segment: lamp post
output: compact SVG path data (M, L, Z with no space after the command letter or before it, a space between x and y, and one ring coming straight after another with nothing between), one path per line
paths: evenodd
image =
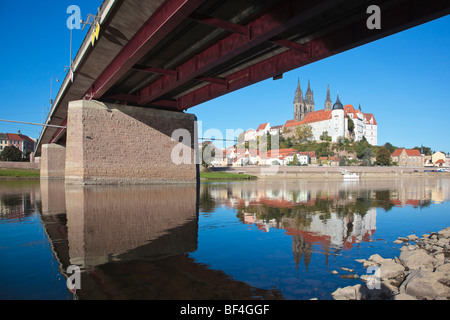
M53 83L53 79L54 75L52 75L51 78L50 94L50 108L53 104L53 98L52 91ZM56 78L56 82L59 82L59 80L60 79Z

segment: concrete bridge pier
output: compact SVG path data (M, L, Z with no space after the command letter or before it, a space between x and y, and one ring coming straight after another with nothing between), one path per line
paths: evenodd
M45 144L42 146L41 159L41 164L40 175L41 179L65 179L65 169L66 149L65 147L54 143L51 144Z
M105 103L94 101L81 100L69 103L68 112L65 166L65 176L66 184L137 184L160 183L198 183L199 178L198 161L196 161L197 139L196 116L191 114L139 107Z

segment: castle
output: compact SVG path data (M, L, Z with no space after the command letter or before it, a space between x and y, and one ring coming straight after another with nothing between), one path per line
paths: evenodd
M294 134L295 128L302 125L310 125L312 129L313 139L318 141L325 131L331 137L333 142L337 142L339 137L343 137L355 141L360 141L365 137L368 142L373 145L377 145L377 123L372 113L363 113L360 105L357 111L352 105L344 105L339 101L339 94L335 103L333 104L330 97L330 89L328 85L324 109L315 111L314 95L308 80L308 87L304 98L299 79L294 99L294 119L286 122L284 128ZM353 122L353 125L349 129L349 122Z

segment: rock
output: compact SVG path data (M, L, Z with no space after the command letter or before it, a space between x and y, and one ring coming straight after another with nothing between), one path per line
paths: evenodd
M355 261L362 263L365 268L375 267L367 270L367 274L361 275L360 279L365 283L344 288L340 288L333 293L333 298L337 300L425 300L450 300L450 226L438 232L426 233L420 238L413 234L405 238L400 237L393 243L404 244L400 249L400 256L393 259L385 259L377 254L371 255L368 260L359 259ZM341 275L341 277L353 278L353 274ZM347 268L340 268L345 271L353 271Z
M444 253L440 252L441 253L437 253L434 255L435 261L436 259L434 266L436 268L440 266L444 265L445 261L445 257Z
M348 274L344 275L339 275L339 277L346 279L355 279L359 278L359 276L355 274Z
M440 273L445 277L450 278L450 263L448 263L443 265L442 265L437 268L436 267L435 273Z
M418 249L411 251L402 251L400 255L399 259L403 264L405 266L410 270L415 270L421 268L433 269L435 263L435 259L427 254L427 252L423 249Z
M446 227L448 228L442 229L442 230L438 232L438 238L450 238L450 227Z
M354 269L346 268L347 267L342 267L339 269L350 272L354 272Z
M395 278L403 274L405 270L406 269L402 266L404 265L399 264L394 261L390 260L386 260L381 263L380 268L380 278L383 279L388 279Z
M366 260L365 262L364 260L363 267L367 269L368 268L374 266L378 266L378 264L374 262Z
M436 244L435 244L436 246L445 247L448 242L448 239L446 238L440 238Z
M375 255L371 255L368 260L378 265L386 259L382 258L379 254L373 254Z
M343 288L339 288L334 292L332 293L333 299L338 300L356 300L356 291L354 287L350 286Z
M335 270L334 270L332 271L331 272L331 273L336 275L337 274L339 273Z
M390 299L393 300L419 300L416 297L409 295L405 293L400 293L395 295Z
M422 299L432 300L438 297L446 297L450 298L450 288L440 282L439 281L439 276L432 272L424 269L419 269L421 270L416 270L408 275L405 281L404 290L405 293L416 297Z

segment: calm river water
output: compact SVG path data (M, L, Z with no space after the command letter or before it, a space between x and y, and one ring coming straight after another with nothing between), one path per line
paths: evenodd
M375 252L386 258L398 257L400 245L393 243L398 237L435 231L450 226L450 178L422 178L417 179L368 180L359 182L327 181L265 180L246 182L202 183L199 190L192 186L107 186L85 187L65 186L63 181L5 181L0 183L0 299L163 299L167 300L254 299L332 299L330 294L339 287L357 284L362 280L345 278L349 273L340 267L352 268L358 276L367 272L355 259L366 259ZM66 288L67 268L72 265L80 267L80 289L74 294Z

